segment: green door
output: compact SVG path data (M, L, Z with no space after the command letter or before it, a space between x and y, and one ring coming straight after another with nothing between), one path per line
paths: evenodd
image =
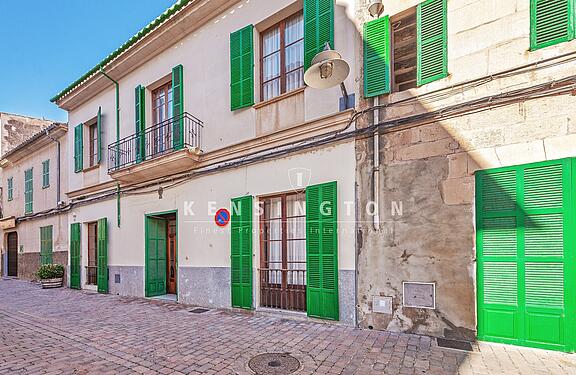
M146 234L145 287L145 295L148 297L162 295L166 294L166 248L167 244L166 219L149 216L146 219Z
M253 285L252 258L253 254L252 243L252 221L253 199L251 195L238 198L232 199L231 226L231 299L233 307L247 309L251 309L253 297L252 291Z
M574 185L573 170L576 164L572 159L559 160L478 172L476 179L478 310L478 337L482 340L564 351L573 351L575 347L574 320L575 307L574 268Z
M107 218L103 218L98 220L97 227L97 255L98 259L97 264L97 288L99 293L108 293L109 272L108 269L108 262L107 229Z
M80 289L81 286L80 279L80 228L81 230L80 223L73 223L70 227L70 268L70 287L76 289Z

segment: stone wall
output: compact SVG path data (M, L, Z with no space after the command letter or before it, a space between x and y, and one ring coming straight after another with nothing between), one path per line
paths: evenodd
M18 278L26 280L37 280L36 272L40 265L40 253L31 252L18 253ZM57 251L53 253L53 264L62 264L66 269L68 261L68 251ZM64 275L64 279L66 280L66 275Z
M0 151L2 155L6 153L36 133L52 124L53 121L41 119L20 115L5 113L0 113L1 140Z

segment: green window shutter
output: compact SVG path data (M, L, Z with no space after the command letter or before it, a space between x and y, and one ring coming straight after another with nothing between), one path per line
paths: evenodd
M80 124L75 127L74 132L74 169L75 173L82 171L83 167L83 130L84 124Z
M50 159L43 161L42 166L42 187L45 188L49 187L50 183L49 179L50 163Z
M69 248L70 256L70 287L76 289L81 289L80 274L80 255L81 223L73 223L70 227L70 250Z
M304 70L308 69L314 56L323 50L326 42L330 44L331 48L334 49L334 0L304 0L304 64Z
M173 148L177 150L182 148L184 144L184 99L183 76L183 65L178 65L172 69L172 94L173 100L172 105L174 121L173 122Z
M428 0L421 3L417 6L417 83L419 86L448 76L447 35L447 0Z
M573 351L576 343L573 321L567 317L574 316L576 306L573 297L576 288L572 282L576 275L573 265L574 253L574 233L571 229L575 218L572 204L575 191L575 176L576 158L480 171L476 174L476 198L478 314L478 337L483 340L564 351Z
M388 16L383 17L364 24L364 96L368 98L384 94L390 92L390 25Z
M337 208L337 182L332 182L323 184L310 186L306 189L306 250L307 272L307 311L309 316L339 321L338 283Z
M9 177L11 178L8 178L7 183L8 197L8 201L12 201L13 199L13 177Z
M52 264L53 260L52 256L53 248L53 226L49 225L51 226L40 227L40 245L41 264Z
M137 164L145 159L145 93L145 88L139 84L135 89L135 131L138 136L137 137L135 147Z
M230 86L231 106L232 111L242 108L254 105L254 63L253 40L253 25L249 25L230 34L230 62L231 82Z
M24 175L25 189L24 193L25 199L25 214L33 213L33 169L31 168L26 170Z
M531 0L530 9L530 49L534 50L550 46L559 43L574 39L574 0Z
M247 309L252 309L252 283L253 279L252 262L252 220L253 198L251 195L238 198L232 199L231 228L231 284L232 306Z
M97 288L99 293L108 293L108 253L107 222L107 218L103 218L98 220L97 227Z
M97 160L97 164L101 163L102 157L102 130L101 111L101 107L99 107L97 115Z

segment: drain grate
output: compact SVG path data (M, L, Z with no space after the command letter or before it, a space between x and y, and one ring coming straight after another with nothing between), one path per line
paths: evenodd
M210 311L209 309L203 308L195 308L189 311L189 312L198 314L203 313Z
M257 355L251 359L248 363L249 368L257 374L260 375L285 375L292 374L300 368L300 361L287 353L265 353L263 354Z
M453 339L436 338L438 346L446 348L453 349L468 351L473 351L473 349L471 343L466 341L452 340Z

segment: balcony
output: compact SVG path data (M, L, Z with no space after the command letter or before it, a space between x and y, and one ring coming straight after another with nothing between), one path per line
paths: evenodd
M186 112L179 116L176 116L158 124L124 138L108 146L108 172L114 180L129 183L135 183L191 169L198 163L201 152L201 135L203 122Z

